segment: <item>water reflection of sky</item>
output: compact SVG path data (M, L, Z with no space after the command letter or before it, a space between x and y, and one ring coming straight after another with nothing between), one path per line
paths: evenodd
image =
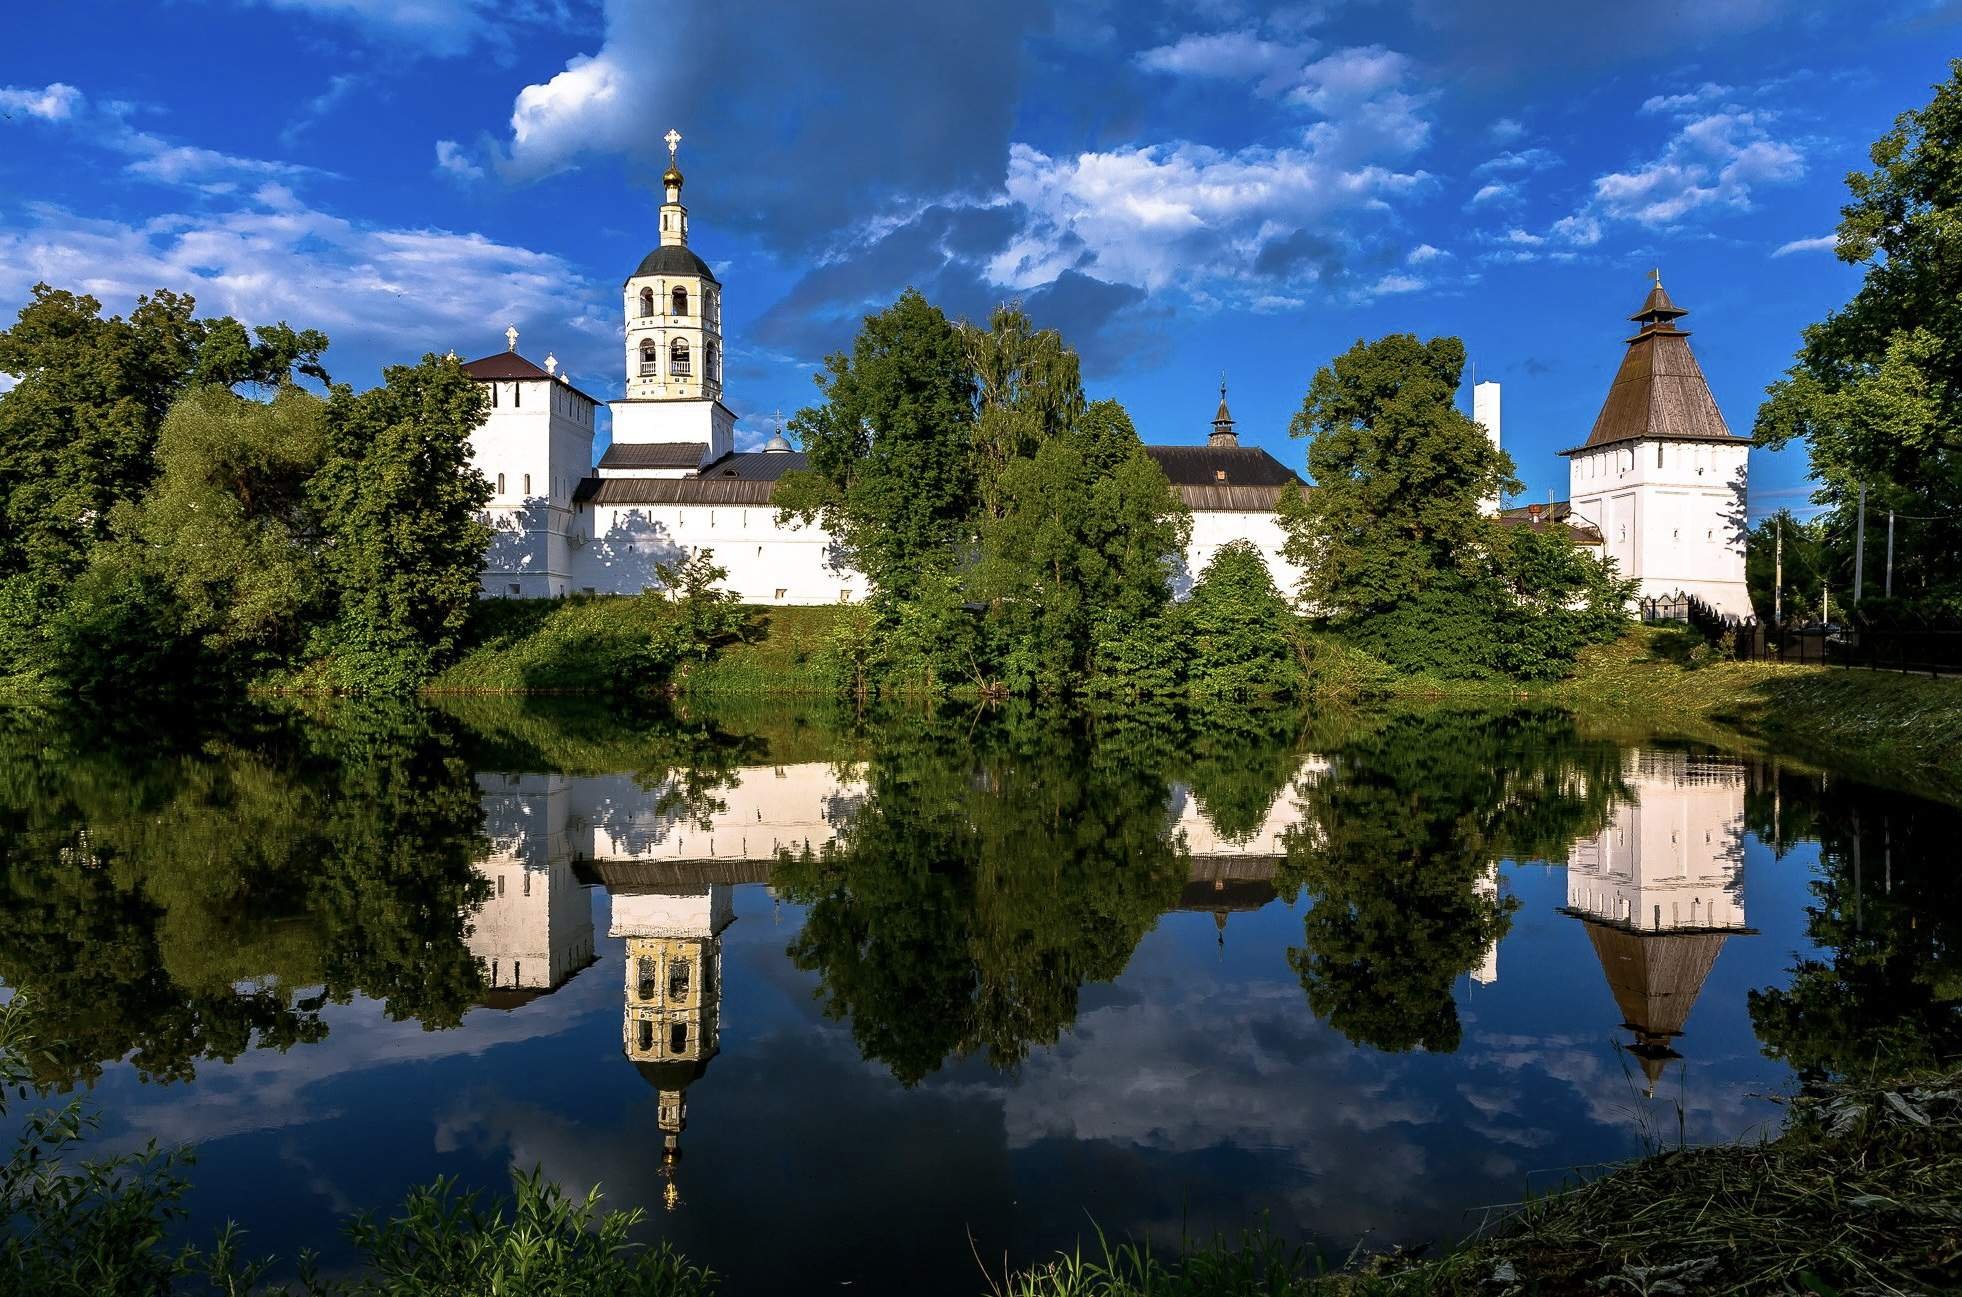
M196 1143L195 1220L237 1219L266 1251L320 1244L334 1216L393 1204L407 1188L442 1174L496 1190L512 1167L539 1165L574 1191L601 1183L614 1206L647 1205L657 1231L729 1275L736 1292L800 1291L852 1280L854 1291L911 1291L977 1271L973 1257L1024 1261L1075 1239L1093 1221L1110 1234L1235 1232L1261 1215L1343 1253L1365 1235L1374 1246L1452 1236L1475 1223L1477 1209L1548 1187L1570 1168L1635 1155L1649 1138L1697 1142L1741 1138L1778 1117L1761 1095L1789 1084L1783 1069L1761 1056L1746 1009L1746 991L1778 982L1801 949L1813 848L1778 859L1746 838L1742 884L1753 934L1729 937L1707 978L1653 1100L1620 1031L1621 1014L1558 865L1506 863L1502 888L1521 902L1497 954L1497 980L1458 979L1462 1046L1448 1055L1360 1050L1313 1016L1285 952L1302 941L1301 908L1277 902L1229 916L1223 937L1212 913L1170 912L1146 935L1115 982L1084 987L1074 1028L1007 1074L974 1059L954 1061L910 1090L859 1054L848 1025L822 1015L814 975L794 968L785 952L804 915L756 884L731 889L735 920L721 934L720 1053L690 1088L682 1160L664 1174L656 1094L622 1055L623 943L604 887L557 889L552 905L591 905L594 961L555 989L505 1009L477 1009L451 1032L384 1020L373 1001L328 1008L324 1043L203 1065L193 1084L142 1086L127 1068L111 1068L94 1092L113 1142ZM680 1205L661 1210L671 1180Z

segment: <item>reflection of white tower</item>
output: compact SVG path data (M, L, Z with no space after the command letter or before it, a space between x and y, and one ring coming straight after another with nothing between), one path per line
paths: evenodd
M489 896L472 915L468 947L479 963L487 988L483 1002L490 1007L508 1009L554 990L595 959L590 901L575 875L565 827L571 781L559 775L479 775L487 834L493 849L473 866L489 887Z
M609 935L625 939L623 1050L657 1093L657 1125L663 1135L663 1175L667 1182L664 1197L670 1211L680 1203L673 1177L680 1155L680 1137L686 1126L686 1088L704 1073L719 1047L718 1013L721 995L721 932L734 920L731 886L713 884L696 888L614 892L612 899L613 922Z
M1487 948L1482 964L1469 972L1472 980L1482 985L1493 985L1498 979L1498 939L1495 935ZM1474 890L1481 897L1496 904L1498 900L1498 865L1495 860L1488 868L1487 872L1474 882Z
M1729 935L1751 933L1745 925L1742 889L1744 774L1741 764L1724 758L1648 752L1632 756L1624 773L1638 800L1618 808L1601 834L1575 843L1569 858L1567 912L1583 921L1634 1043L1628 1047L1642 1060L1651 1094L1666 1062L1679 1057L1670 1042L1681 1035L1702 986Z

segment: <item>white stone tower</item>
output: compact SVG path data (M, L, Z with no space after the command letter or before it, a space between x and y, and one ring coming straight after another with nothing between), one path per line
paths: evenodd
M626 398L611 403L615 445L700 444L702 464L732 452L735 415L722 404L723 341L721 327L721 286L708 265L687 246L688 212L681 199L683 179L675 158L681 135L670 129L665 138L670 150L670 165L664 175L665 200L660 209L659 242L624 283Z
M1480 424L1496 449L1502 449L1501 426L1501 384L1489 380L1475 383L1473 389L1473 420ZM1488 516L1499 514L1503 500L1496 494L1481 502L1481 512Z
M1575 520L1594 524L1622 576L1637 579L1640 597L1691 594L1725 615L1749 616L1752 611L1745 580L1745 545L1748 439L1731 436L1677 320L1689 312L1675 306L1663 289L1657 271L1653 288L1633 320L1639 324L1591 433L1584 445L1561 453L1570 460L1570 499Z
M569 542L576 490L591 470L597 399L573 386L550 353L541 367L518 352L516 326L506 329L507 349L462 365L464 372L487 389L486 417L471 437L472 460L493 488L483 516L493 529L481 578L483 595L555 598L572 592L572 555Z

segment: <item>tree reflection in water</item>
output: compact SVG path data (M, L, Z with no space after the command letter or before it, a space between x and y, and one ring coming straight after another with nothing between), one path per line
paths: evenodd
M0 738L0 980L31 997L47 1082L88 1081L125 1056L149 1078L188 1079L201 1061L320 1040L324 1005L370 995L392 1016L448 1028L486 991L468 936L484 887L472 865L512 846L486 838L484 769L613 779L645 796L650 818L707 827L749 770L828 760L851 792L820 812L838 836L767 870L780 896L806 908L788 953L863 1051L909 1085L966 1056L1011 1069L1075 1022L1082 985L1117 978L1161 915L1174 908L1245 909L1274 894L1303 903L1301 942L1287 953L1312 1012L1359 1046L1450 1051L1461 1040L1453 983L1482 965L1511 920L1494 871L1501 858L1563 860L1629 797L1623 744L1583 735L1553 711L1307 716L1226 709L1077 716L995 711L820 719L736 714L719 720L563 704L478 703L266 712L219 727L129 735L16 717ZM1962 1051L1962 887L1946 859L1962 814L1909 797L1754 767L1747 813L1754 833L1782 849L1801 837L1822 843L1810 930L1822 950L1797 964L1790 986L1755 992L1751 1015L1767 1052L1814 1076L1858 1070L1880 1053L1929 1061Z

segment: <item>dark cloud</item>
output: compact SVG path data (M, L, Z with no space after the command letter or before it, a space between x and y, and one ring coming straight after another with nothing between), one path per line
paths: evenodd
M1323 286L1339 283L1346 274L1347 248L1336 239L1313 229L1304 228L1272 239L1263 245L1255 258L1254 269L1259 274L1281 280L1293 279L1310 273Z
M1616 5L1577 4L1570 0L1487 0L1475 5L1456 0L1414 0L1411 11L1418 23L1438 33L1438 52L1448 52L1453 67L1469 71L1473 79L1571 72L1648 57L1689 55L1708 43L1814 15L1795 0L1701 0L1697 3Z
M636 178L653 188L668 158L661 137L671 124L684 133L683 170L714 178L717 219L780 252L805 253L833 245L839 232L887 215L917 195L998 192L1023 81L1026 38L1051 24L1047 0L1003 0L986 6L914 4L907 0L863 0L837 5L783 5L764 0L738 0L711 6L608 0L605 43L592 58L575 59L561 75L521 92L515 108L506 174L526 179L571 166L585 153L623 154Z
M1169 309L1149 305L1147 291L1136 286L1111 283L1070 268L1045 285L1012 291L986 279L985 264L1005 245L1019 223L1019 212L1008 205L982 208L933 206L851 256L818 266L799 279L760 319L754 332L763 345L797 355L819 355L848 346L864 316L886 307L908 286L919 290L951 317L981 321L999 303L1018 298L1038 326L1057 328L1081 354L1087 374L1107 374L1165 354L1160 325L1169 319Z

